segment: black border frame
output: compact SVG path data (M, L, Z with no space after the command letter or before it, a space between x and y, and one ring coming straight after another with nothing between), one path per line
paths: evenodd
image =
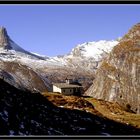
M108 1L104 0L0 0L0 5L24 5L36 5L49 4L54 5L52 4L59 5L76 4L84 4L86 5L91 4L95 4L112 5L116 5L116 4L120 5L121 4L126 5L140 4L140 0L133 0L135 1L127 0L106 0ZM44 136L0 136L0 138L1 140L16 139L45 139L50 140L63 139L67 139L71 140L78 139L78 140L83 139L100 139L98 140L107 139L114 139L112 140L119 139L125 139L129 140L134 139L140 139L140 135L138 136L120 136L102 136L91 135L83 136L77 135L79 136L51 136L48 135Z
M100 4L98 5L103 4L107 5L110 4L108 5L113 4L126 4L128 5L133 4L131 5L136 4L140 4L140 0L133 0L135 1L131 0L133 1L129 0L0 0L0 5L3 4L7 5L8 4L12 5L31 4L35 5L38 4L54 4L61 5L65 4L63 5L68 4L86 4L84 5L91 4Z

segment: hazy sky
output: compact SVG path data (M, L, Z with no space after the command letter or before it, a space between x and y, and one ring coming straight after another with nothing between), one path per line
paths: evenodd
M49 5L44 5L0 5L0 25L6 27L9 35L15 42L23 48L29 51L49 56L55 56L61 54L66 54L70 52L72 48L78 44L90 41L107 40L112 40L124 35L132 26L140 21L140 5L93 5L95 4L87 5Z

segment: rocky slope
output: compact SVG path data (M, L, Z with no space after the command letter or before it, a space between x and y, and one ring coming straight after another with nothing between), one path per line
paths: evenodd
M87 90L86 95L89 95L99 99L101 99L109 101L113 101L117 102L121 105L136 113L140 113L140 61L140 24L137 24L131 29L129 31L120 41L118 45L114 47L112 51L106 60L104 60L99 68L96 73L96 77L94 81L93 80L93 85Z
M112 121L101 116L91 114L84 111L79 111L79 110L59 108L60 107L55 106L44 97L38 93L34 94L32 94L28 91L22 91L12 86L4 81L5 80L0 79L0 125L1 123L0 131L0 135L9 136L14 136L23 135L21 136L48 135L127 135L138 135L140 132L140 130L128 125L123 125L123 124ZM89 102L87 106L92 106Z
M25 65L19 64L20 63L10 62L2 62L4 61L0 62L0 77L7 82L12 85L19 89L26 90L30 90L30 91L35 93L36 92L40 92L47 91L49 89L50 85L49 81L30 68Z

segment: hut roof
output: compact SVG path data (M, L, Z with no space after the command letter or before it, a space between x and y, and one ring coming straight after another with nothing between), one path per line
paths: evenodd
M76 88L77 87L78 88L83 87L75 84L60 83L54 83L52 84L60 88Z

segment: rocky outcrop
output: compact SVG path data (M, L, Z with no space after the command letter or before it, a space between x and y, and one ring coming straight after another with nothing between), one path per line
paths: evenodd
M114 48L107 59L103 61L96 73L96 77L94 81L93 80L93 85L87 90L86 95L89 95L99 99L103 99L109 101L113 101L117 102L121 105L132 111L136 113L140 113L140 61L140 24L137 24L121 39L119 44L116 46Z

